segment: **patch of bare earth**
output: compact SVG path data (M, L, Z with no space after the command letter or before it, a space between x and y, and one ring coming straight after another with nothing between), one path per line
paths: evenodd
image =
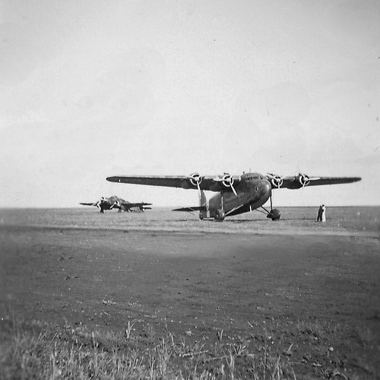
M190 378L279 378L316 379L325 378L376 379L380 376L378 360L380 352L380 252L377 238L356 233L342 234L270 234L211 231L181 229L181 222L176 221L177 231L89 228L49 228L24 225L3 225L0 229L0 329L1 333L0 360L10 368L9 343L17 346L23 336L35 339L34 347L41 352L40 359L46 355L46 379L55 371L65 378L61 358L54 359L54 342L78 353L90 348L91 355L120 361L122 355L137 352L142 359L140 370L147 373L123 373L131 378ZM91 369L83 356L81 371ZM155 362L154 371L148 372L149 360ZM156 365L166 357L165 368ZM52 349L44 354L43 347Z

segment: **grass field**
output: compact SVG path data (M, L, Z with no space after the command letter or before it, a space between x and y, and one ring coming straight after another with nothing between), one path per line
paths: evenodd
M256 211L228 218L222 223L203 222L198 219L197 213L171 212L170 208L158 208L142 213L119 213L115 210L107 212L103 215L99 215L97 208L47 209L0 209L0 225L58 227L116 229L131 228L136 230L141 229L147 229L216 232L240 232L244 233L273 231L277 232L302 233L335 233L353 231L366 231L380 233L380 206L374 207L327 207L327 224L315 223L318 207L281 207L282 218L280 223L269 223L265 215Z
M259 213L244 214L221 223L198 220L196 215L176 213L160 208L140 214L109 212L101 215L94 209L56 209L0 210L0 379L322 379L380 379L380 279L379 208L361 207L327 209L327 223L316 223L316 208L281 208L283 220L274 223Z

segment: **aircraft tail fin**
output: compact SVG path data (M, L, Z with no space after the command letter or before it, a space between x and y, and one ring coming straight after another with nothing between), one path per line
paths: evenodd
M200 191L200 196L199 200L200 202L199 206L193 207L186 207L174 209L171 211L188 212L192 212L199 211L199 218L201 219L210 217L209 207L209 203L203 190Z

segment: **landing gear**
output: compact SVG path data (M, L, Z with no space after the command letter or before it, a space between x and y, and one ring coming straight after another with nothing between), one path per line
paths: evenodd
M225 213L223 209L217 209L215 212L215 217L214 217L216 221L221 222L223 221L225 217Z
M262 205L262 207L265 211L267 214L267 218L269 218L273 220L271 221L276 221L280 220L281 214L279 210L277 209L273 209L272 204L272 193L270 196L270 211L266 210Z
M214 219L219 222L221 222L225 219L224 202L223 195L223 191L221 191L221 208L217 209L215 212L215 214Z
M280 211L277 209L273 209L267 214L267 218L271 218L274 221L276 221L280 219L281 215Z

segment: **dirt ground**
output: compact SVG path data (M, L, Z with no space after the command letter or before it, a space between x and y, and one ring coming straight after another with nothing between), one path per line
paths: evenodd
M375 232L365 233L361 227L342 230L332 223L323 230L312 219L303 233L289 221L276 225L268 220L260 219L252 232L234 227L245 223L240 221L220 223L208 222L209 229L191 227L181 219L174 221L175 229L163 229L159 216L146 228L140 216L133 229L133 216L128 216L129 228L103 228L91 223L73 226L72 221L62 222L64 211L47 225L32 218L15 221L8 210L8 219L3 215L0 232L0 322L15 316L28 320L41 320L58 324L85 325L92 329L124 330L129 322L134 321L134 333L142 334L149 325L158 335L166 331L182 336L189 341L211 344L219 338L234 339L245 336L270 340L284 347L293 347L296 368L302 373L315 372L333 361L349 378L380 378L380 260L379 235ZM99 214L87 212L88 220L98 220ZM116 215L106 216L111 224ZM268 331L267 337L260 335L259 331Z

